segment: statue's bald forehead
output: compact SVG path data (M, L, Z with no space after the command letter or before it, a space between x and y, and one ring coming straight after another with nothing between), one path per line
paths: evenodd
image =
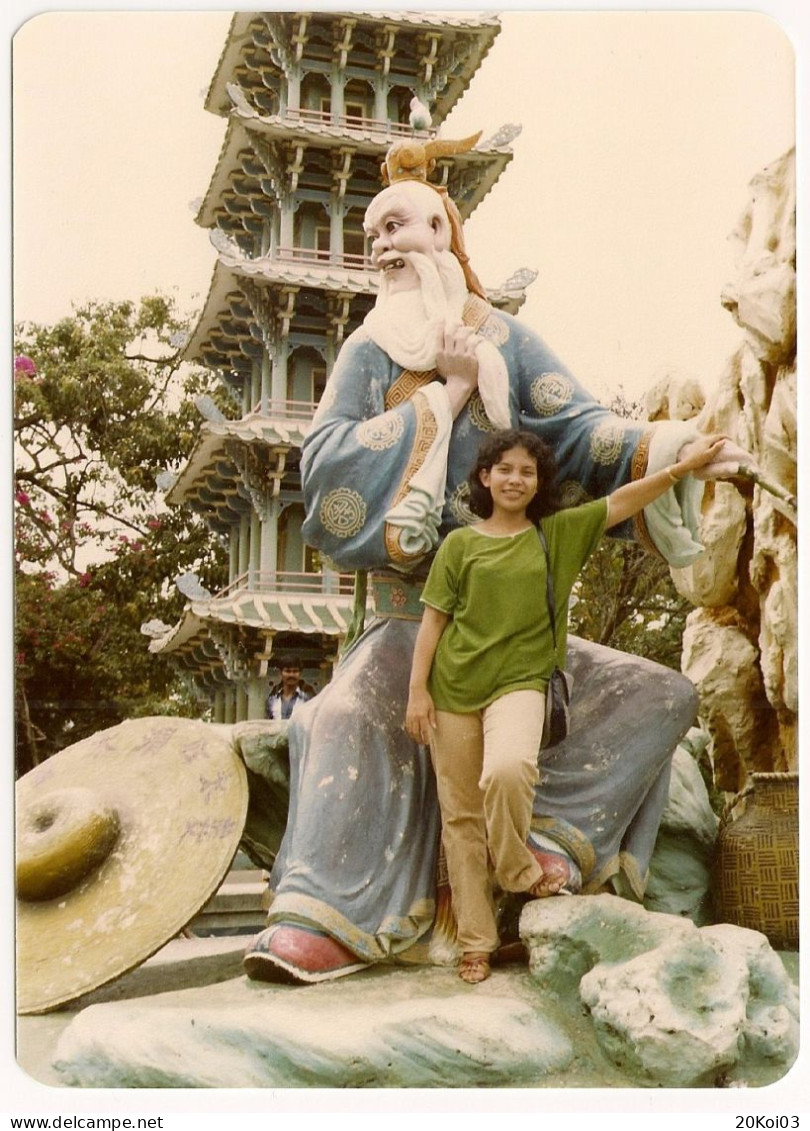
M442 202L437 193L427 185L414 181L405 181L388 187L382 191L372 200L365 213L365 223L372 226L378 217L399 203L403 203L415 209L422 218L429 219L437 215L445 220L446 216Z

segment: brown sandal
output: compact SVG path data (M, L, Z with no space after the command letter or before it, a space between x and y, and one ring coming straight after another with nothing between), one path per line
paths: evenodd
M491 971L489 954L470 952L462 956L459 972L459 977L468 984L478 984L489 978Z

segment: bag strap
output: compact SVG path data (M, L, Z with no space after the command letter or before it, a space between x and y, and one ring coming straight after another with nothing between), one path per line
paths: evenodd
M556 665L557 643L555 606L550 556L548 545L545 535L539 524L536 529L545 555L546 565L546 593L551 625L552 638Z

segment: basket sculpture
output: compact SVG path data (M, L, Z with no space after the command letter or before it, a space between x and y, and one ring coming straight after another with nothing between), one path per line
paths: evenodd
M747 786L731 803L722 821L717 844L715 893L718 917L723 921L758 931L766 935L775 949L797 950L799 945L799 802L798 775L794 773L753 773ZM743 813L735 817L742 800L746 800Z

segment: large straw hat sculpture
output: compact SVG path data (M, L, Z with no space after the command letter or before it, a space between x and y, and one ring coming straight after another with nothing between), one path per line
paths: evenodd
M164 717L128 721L69 747L25 775L17 784L17 1005L20 1014L42 1013L73 1000L136 967L182 930L219 887L236 852L244 826L248 797L246 773L225 729L188 719Z

